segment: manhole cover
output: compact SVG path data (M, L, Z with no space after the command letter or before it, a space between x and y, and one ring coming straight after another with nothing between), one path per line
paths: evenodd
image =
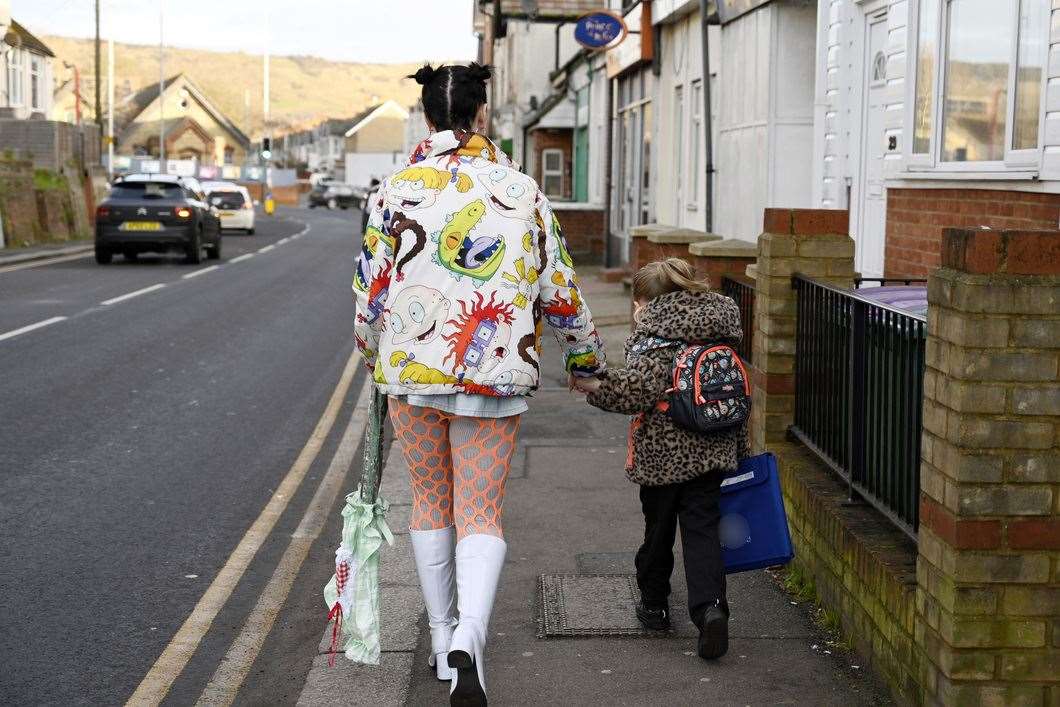
M673 634L645 629L636 618L635 606L639 596L634 575L625 574L547 574L539 576L538 617L538 638L612 635L617 636L668 636Z

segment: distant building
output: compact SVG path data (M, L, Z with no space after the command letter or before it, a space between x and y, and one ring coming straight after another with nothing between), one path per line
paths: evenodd
M167 159L192 160L203 166L220 166L243 165L247 158L250 145L248 137L206 97L204 93L183 73L165 80L161 101L158 85L149 85L115 106L115 132L117 140L116 151L118 155L129 157L155 157L159 156L160 130L163 119Z
M10 18L8 3L0 3L0 30L3 34L0 43L0 54L4 68L0 75L0 118L26 119L31 117L44 118L50 114L52 104L53 64L55 55L50 48L16 21Z
M369 107L354 119L353 123L345 133L345 182L356 185L368 185L372 178L385 178L406 160L406 127L409 120L409 112L394 101L388 100L380 104Z

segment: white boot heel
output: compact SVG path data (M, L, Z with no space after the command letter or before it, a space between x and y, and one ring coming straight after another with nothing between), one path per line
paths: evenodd
M410 530L410 537L422 591L431 634L432 650L427 664L435 670L437 678L444 681L452 680L455 674L450 668L446 658L450 648L450 644L456 624L455 563L454 558L455 528L451 526L443 529L422 531Z
M450 693L450 706L455 707L483 707L487 704L484 675L484 652L489 621L506 552L506 544L503 539L491 535L475 534L463 538L456 546L456 577L458 593L459 622L453 634L447 661L456 674Z

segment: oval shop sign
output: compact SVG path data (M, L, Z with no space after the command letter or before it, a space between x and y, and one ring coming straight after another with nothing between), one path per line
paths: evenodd
M582 45L591 49L602 49L619 44L624 40L628 32L626 25L621 17L606 11L597 11L581 16L575 26L574 38Z

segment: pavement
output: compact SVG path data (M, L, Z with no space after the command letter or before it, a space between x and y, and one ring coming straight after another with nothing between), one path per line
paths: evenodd
M93 251L93 242L89 240L78 240L59 244L49 244L20 248L0 248L0 268L10 265L65 256L78 255Z
M644 530L636 488L623 476L626 418L592 409L565 388L556 345L546 346L545 380L524 420L506 496L503 519L509 551L491 623L487 665L487 688L491 705L672 705L679 704L750 705L755 704L874 705L891 704L886 689L812 621L811 607L785 594L775 576L763 570L729 577L732 612L730 653L718 662L706 662L695 656L695 629L687 619L680 556L673 581L674 632L633 636L601 635L577 638L542 638L541 575L567 575L568 580L589 582L579 595L576 583L566 599L567 624L601 630L636 627L631 598L606 593L631 580L634 553ZM427 665L430 643L407 536L409 494L404 464L396 447L392 447L385 467L383 493L392 503L391 526L399 534L394 548L385 548L381 557L383 654L380 667L356 665L340 659L335 667L327 668L327 631L322 637L298 705L447 705L448 686L435 680ZM588 270L583 275L583 288L611 356L620 356L629 325L629 302L621 286L601 283Z
M350 282L360 227L356 213L281 209L274 219L261 218L257 236L225 235L223 260L194 267L163 255L98 267L88 253L54 253L48 258L0 266L0 666L0 703L16 705L206 704L215 705L419 705L447 703L447 690L426 667L429 640L406 531L410 498L402 458L391 446L382 484L397 542L382 554L383 665L327 664L328 631L321 589L332 573L343 494L355 487L368 384L353 352ZM711 665L696 658L690 625L660 637L596 635L584 638L541 638L540 575L565 575L564 621L584 627L630 623L629 576L642 525L635 491L622 472L626 420L590 408L566 390L555 344L547 344L544 381L524 422L504 510L509 552L492 624L487 672L492 704L883 704L884 690L812 624L807 607L791 601L765 572L732 577L733 639L729 656ZM602 284L586 270L583 287L612 356L620 357L629 317L629 302L620 285Z

